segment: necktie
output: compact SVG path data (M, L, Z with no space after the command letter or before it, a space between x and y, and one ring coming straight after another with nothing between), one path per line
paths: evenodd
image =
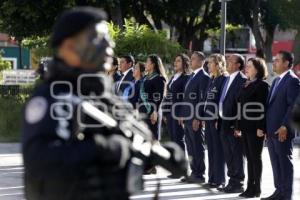
M132 97L133 93L132 95L132 90L134 87L134 83L130 83L129 86L126 87L123 93L123 99L126 101L128 101L129 97Z
M124 74L122 73L120 77L120 80L117 85L117 92L119 93L120 88L121 84L121 83L123 80Z
M219 114L222 118L223 116L223 103L226 96L226 92L229 84L230 77L227 77L223 88L222 91L222 92L219 102Z
M169 87L170 89L174 81L175 77L176 76L173 76L170 82Z
M227 77L223 88L222 93L220 98L219 103L223 103L224 99L225 99L226 93L230 78L228 77Z
M280 83L280 79L282 78L278 77L275 79L274 87L273 87L269 101L271 101L279 84Z
M186 91L186 89L193 78L195 74L194 71L190 76L186 84L185 89Z

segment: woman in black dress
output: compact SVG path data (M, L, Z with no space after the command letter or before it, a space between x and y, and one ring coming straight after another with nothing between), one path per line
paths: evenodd
M245 84L240 93L238 100L242 109L241 110L242 116L241 114L240 120L237 120L235 134L242 136L243 148L247 159L248 177L247 187L246 191L239 195L239 196L247 198L259 197L261 193L262 160L262 153L265 133L266 125L266 118L265 120L266 111L265 107L267 100L269 90L269 86L264 80L267 76L267 68L266 64L264 60L259 58L252 58L248 60L248 62L245 70L245 74L249 80Z
M165 123L166 123L171 140L179 145L183 150L185 149L184 140L183 141L184 135L184 130L178 119L179 115L180 107L179 103L183 101L184 93L185 86L189 76L187 74L189 70L190 58L185 54L180 54L176 56L174 63L174 69L175 73L167 85L167 94L164 100L163 105L163 113L164 117L163 118Z
M223 86L227 75L226 68L226 64L225 57L220 54L212 54L208 59L208 70L210 74L210 79L207 90L206 96L206 100L204 108L205 117L206 119L203 124L205 128L205 136L208 152L208 182L204 187L213 188L220 188L224 186L225 182L225 162L221 142L220 133L217 129L218 105L222 91Z
M154 139L158 140L159 136L158 134L160 127L158 126L159 122L158 123L159 115L159 111L163 97L164 97L166 84L166 80L165 70L160 57L156 55L150 55L147 59L145 67L145 72L146 74L140 85L139 110L142 113L146 114L146 118L145 120L152 132Z

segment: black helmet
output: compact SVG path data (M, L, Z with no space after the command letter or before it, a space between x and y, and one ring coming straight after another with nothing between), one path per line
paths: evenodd
M86 63L92 64L98 67L97 71L103 71L104 69L109 67L112 60L113 52L112 48L114 45L109 36L107 22L105 21L106 17L105 12L100 9L95 8L91 7L77 7L70 10L64 12L59 18L54 26L53 33L51 37L51 45L54 49L60 46L64 39L71 37L77 34L82 33L84 38L81 42L76 44L76 50L82 61Z

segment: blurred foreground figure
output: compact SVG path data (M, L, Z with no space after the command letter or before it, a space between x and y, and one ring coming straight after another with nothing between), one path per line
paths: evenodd
M64 12L55 25L51 43L56 52L52 63L48 64L48 72L44 76L45 81L37 88L25 107L22 131L23 154L25 167L25 186L26 200L53 199L128 199L126 188L125 173L125 164L129 157L129 149L127 139L119 135L112 135L104 128L98 128L97 131L107 132L107 136L98 135L98 140L86 133L94 131L96 129L85 129L83 135L72 110L71 106L62 102L65 97L60 94L73 95L79 95L100 94L102 87L92 80L82 81L79 86L78 77L83 74L94 73L104 70L105 62L112 52L105 28L105 15L101 10L84 7Z
M96 199L115 200L129 199L129 194L142 189L143 162L158 164L181 177L185 172L184 153L178 147L170 145L155 147L147 135L151 135L147 128L135 118L128 107L106 87L112 85L104 72L109 70L113 52L105 19L105 15L101 10L89 7L80 7L64 12L54 27L51 44L55 51L53 61L49 64L42 84L36 88L34 93L25 106L22 129L22 146L25 169L25 195L27 200L92 200ZM121 113L123 116L112 115L116 104L124 108Z

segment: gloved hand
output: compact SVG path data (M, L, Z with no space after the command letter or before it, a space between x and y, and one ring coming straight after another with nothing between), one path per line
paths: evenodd
M187 166L188 166L184 151L182 150L180 146L173 142L168 142L162 145L162 146L168 150L171 154L170 162L173 164L171 166L174 168L169 172L172 172L173 175L179 177L188 175L187 174Z
M167 142L169 143L166 143L161 146L158 145L160 144L155 144L152 148L152 150L150 158L150 162L154 165L159 165L169 171L175 176L179 178L179 177L187 175L187 160L185 159L185 155L183 151L177 144L172 142Z
M106 137L100 134L95 134L94 137L95 142L100 153L101 158L100 159L103 164L110 164L115 166L118 168L123 168L126 166L127 162L130 158L131 155L130 150L130 141L126 138L120 135L116 135L116 134Z

